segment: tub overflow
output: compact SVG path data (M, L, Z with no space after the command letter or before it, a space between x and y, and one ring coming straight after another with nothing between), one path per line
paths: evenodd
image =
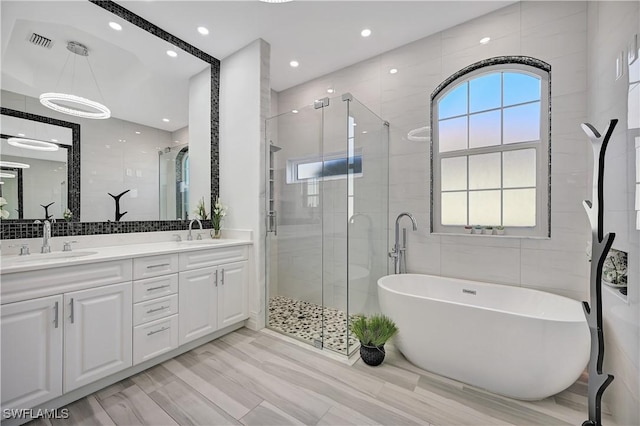
M476 295L476 291L475 290L463 289L462 292L467 294Z

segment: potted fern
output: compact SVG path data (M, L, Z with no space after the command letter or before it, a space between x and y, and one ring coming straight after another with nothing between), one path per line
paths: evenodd
M360 341L360 356L365 363L372 366L380 365L383 361L385 356L384 344L398 332L397 326L390 318L384 315L377 314L369 317L362 315L358 315L352 320L350 328L352 332Z

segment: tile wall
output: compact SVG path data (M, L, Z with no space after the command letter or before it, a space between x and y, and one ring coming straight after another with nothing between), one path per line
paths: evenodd
M608 146L605 168L604 215L605 232L616 233L613 248L628 252L628 293L626 298L618 292L603 285L603 308L605 343L605 371L614 375L615 379L603 396L620 425L640 425L640 243L640 231L635 230L634 185L636 173L635 154L635 142L640 139L640 111L632 106L640 104L640 90L636 88L640 79L640 58L629 63L628 50L636 50L636 56L640 55L637 45L633 45L632 40L640 34L640 4L636 2L588 2L588 121L602 132L612 118L619 120ZM622 53L622 76L616 80L616 61Z
M404 211L412 212L418 220L419 231L409 233L408 268L410 272L437 274L542 289L580 300L586 299L588 286L587 265L585 250L588 233L588 225L581 203L588 196L587 145L579 125L587 119L587 2L524 2L515 4L303 84L278 93L278 111L283 112L311 103L315 99L326 96L326 89L331 86L337 93L350 92L374 112L390 122L390 201L389 224L392 231L396 215ZM431 92L452 73L479 60L501 55L522 55L536 57L552 65L552 238L544 240L473 236L429 235L429 143L406 140L409 130L429 125L429 101ZM491 43L482 46L478 41L485 36L491 37ZM391 68L399 69L397 74L389 74Z

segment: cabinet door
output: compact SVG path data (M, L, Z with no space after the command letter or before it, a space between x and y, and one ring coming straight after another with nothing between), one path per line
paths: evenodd
M61 320L62 316L62 295L2 305L0 308L1 316L1 403L3 409L27 409L62 395L63 324Z
M179 345L183 344L213 332L217 330L217 268L213 267L208 267L179 273Z
M65 332L64 391L67 392L132 366L132 284L128 282L64 294Z
M231 325L248 318L248 302L247 298L248 276L248 262L244 261L225 265L219 267L220 283L218 287L218 329Z

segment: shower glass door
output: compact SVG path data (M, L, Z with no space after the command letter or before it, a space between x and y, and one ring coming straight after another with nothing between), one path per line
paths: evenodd
M346 223L347 235L346 241L347 275L348 284L347 291L346 312L349 320L355 315L380 313L377 294L377 280L388 273L388 230L389 168L388 164L389 152L389 128L387 123L352 96L344 101L347 109L347 124L346 149L348 153L349 163L345 197L347 216ZM359 348L359 342L347 329L347 353L350 354Z
M321 348L323 340L323 285L323 229L321 184L323 148L322 144L323 122L323 108L308 106L266 120L266 129L267 213L267 254L266 265L267 287L266 291L267 307L266 326L274 330L309 344Z
M266 123L267 238L266 263L267 290L267 327L315 346L349 356L360 346L356 338L350 335L349 324L354 314L369 314L379 312L377 296L377 279L387 274L388 194L388 125L349 94L317 101L313 105L268 119Z

